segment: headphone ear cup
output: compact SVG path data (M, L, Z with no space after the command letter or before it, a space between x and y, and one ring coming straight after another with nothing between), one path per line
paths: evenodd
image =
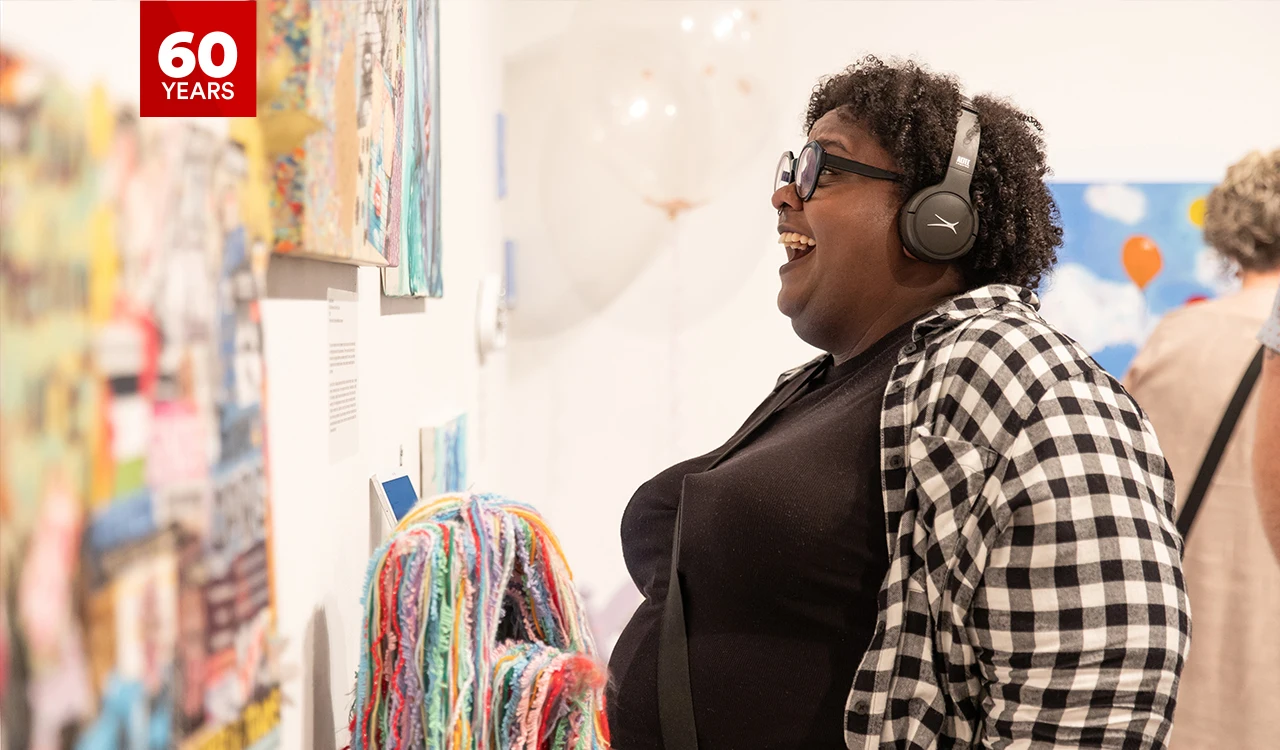
M922 261L937 263L952 262L964 256L975 242L978 224L976 212L969 201L942 186L932 186L919 191L908 200L899 214L899 232L904 246L913 256Z
M921 242L921 238L916 226L917 212L920 203L937 188L926 188L912 195L903 205L899 212L898 218L899 236L905 250L915 259L926 262L934 262L929 250Z

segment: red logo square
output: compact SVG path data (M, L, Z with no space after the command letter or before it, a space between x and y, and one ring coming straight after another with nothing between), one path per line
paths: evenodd
M257 95L257 9L255 0L144 0L140 5L141 44L140 49L140 116L145 117L252 117L256 115Z

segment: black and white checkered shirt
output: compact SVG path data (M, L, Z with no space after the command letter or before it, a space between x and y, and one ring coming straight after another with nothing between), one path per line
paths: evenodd
M1041 319L1035 294L1015 286L991 285L952 299L916 324L888 383L881 420L882 459L890 569L879 594L880 620L846 703L846 741L849 748L1089 747L1163 748L1168 742L1179 675L1189 646L1190 612L1181 569L1181 540L1173 523L1174 482L1149 422L1131 397L1075 343Z

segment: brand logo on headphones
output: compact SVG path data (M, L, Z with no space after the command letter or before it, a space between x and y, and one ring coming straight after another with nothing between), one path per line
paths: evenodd
M927 224L928 227L944 227L950 229L954 234L958 235L956 228L959 222L949 222L935 213L935 217L942 223L935 223Z
M957 156L956 160L959 165L968 169L971 165L971 160L967 157L961 156Z

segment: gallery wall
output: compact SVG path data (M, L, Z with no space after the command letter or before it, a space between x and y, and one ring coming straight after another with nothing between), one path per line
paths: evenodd
M420 430L464 413L468 416L468 480L475 488L491 488L496 464L494 417L504 402L505 365L501 353L480 360L476 337L477 298L482 279L501 273L501 233L498 215L496 138L502 70L498 42L498 3L442 0L440 23L442 184L444 298L385 298L379 269L275 256L268 270L266 296L261 305L268 395L267 423L274 577L279 632L286 640L281 747L331 748L344 746L362 621L360 600L367 558L381 530L369 504L369 476L383 470L415 460ZM138 2L4 0L0 7L3 42L33 59L52 62L68 83L85 88L100 80L116 102L136 101L138 90ZM347 458L331 459L329 439L329 290L356 293L358 405L357 449ZM225 132L225 122L201 121L202 126Z

